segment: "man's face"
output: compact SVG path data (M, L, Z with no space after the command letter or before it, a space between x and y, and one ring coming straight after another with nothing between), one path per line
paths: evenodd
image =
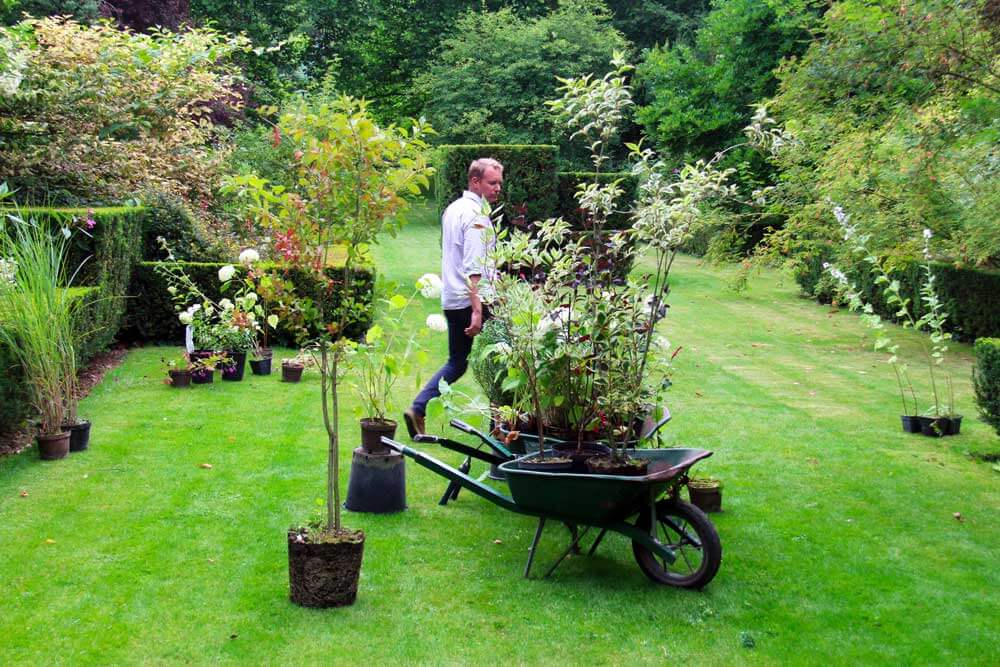
M487 199L490 203L494 203L498 200L503 180L502 172L494 167L487 167L484 172L482 178L471 178L469 185L469 189L476 194Z

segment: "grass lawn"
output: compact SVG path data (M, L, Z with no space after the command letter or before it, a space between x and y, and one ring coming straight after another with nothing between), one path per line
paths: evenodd
M683 258L675 267L670 314L661 327L673 344L682 346L670 400L674 418L665 430L669 443L713 449L716 455L696 468L725 480L725 512L714 516L725 552L718 577L701 593L655 586L639 572L625 538L608 536L595 558L571 558L547 581L520 578L535 524L466 493L446 508L436 505L446 481L408 461L408 511L388 517L345 513L345 524L368 532L358 603L351 608L315 612L289 603L285 529L311 515L323 494L325 450L315 370L298 385L281 384L276 376L177 390L160 383L162 348L137 349L84 401L80 412L94 421L91 450L54 463L38 461L34 450L0 461L0 664L234 662L282 664L487 663L794 663L995 664L1000 643L1000 475L965 452L998 449L997 435L976 420L969 379L971 352L958 344L948 362L957 381L963 436L938 440L901 433L894 381L858 318L799 299L794 284L765 273L744 296L725 290L726 273ZM439 267L435 216L424 210L402 234L376 251L382 272L406 282ZM564 534L553 529L542 542L539 566L559 555ZM343 434L347 444L359 440L348 389ZM444 334L436 338L432 358L444 360ZM414 391L409 382L397 390L403 405ZM428 446L430 453L457 463L458 457ZM437 306L423 303L414 323Z

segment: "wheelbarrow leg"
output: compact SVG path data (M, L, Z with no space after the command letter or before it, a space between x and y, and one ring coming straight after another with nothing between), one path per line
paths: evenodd
M537 546L540 540L544 527L546 521L545 517L540 517L533 541L529 550L529 554L524 573L524 578L530 578L530 571L535 554Z
M593 556L597 549L607 532L607 528L601 530L588 552L588 557Z
M590 526L586 526L584 530L577 535L575 530L573 531L574 537L570 544L559 558L550 568L543 577L543 579L551 575L555 570L570 553L576 551L578 552L578 545L580 541L590 530Z
M453 481L449 483L444 494L439 501L439 505L444 506L451 500L457 500L458 494L462 486L457 481ZM461 465L458 470L464 474L468 474L471 467L471 457L467 457L465 461Z

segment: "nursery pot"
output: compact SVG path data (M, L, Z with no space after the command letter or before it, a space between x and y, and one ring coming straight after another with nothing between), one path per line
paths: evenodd
M69 453L71 432L67 431L62 433L53 435L37 435L37 440L40 458L43 460L55 460L63 458Z
M562 457L557 458L550 454L547 458L540 460L536 458L526 460L522 459L518 460L518 469L523 470L546 472L572 472L573 462Z
M295 383L300 382L304 368L304 365L294 364L290 364L283 362L282 365L282 381Z
M271 374L271 366L272 356L267 356L261 359L250 359L250 364L253 375L265 376Z
M361 444L364 451L370 453L380 453L387 449L381 442L381 437L385 436L391 439L395 437L397 422L393 420L380 421L368 418L360 420L361 434Z
M191 379L194 384L205 384L213 382L214 372L212 369L200 368L191 372ZM208 350L196 350L190 354L192 360L206 359L213 356L215 352Z
M180 388L189 387L192 380L192 371L188 370L171 370L167 372L169 373L171 387Z
M689 480L688 485L688 490L690 502L706 513L722 512L722 483L717 480Z
M901 415L902 428L905 433L921 433L921 426L919 417L914 415Z
M91 422L84 420L76 424L63 424L62 428L70 432L69 447L69 451L74 452L88 450L89 444Z
M959 435L961 426L962 418L961 414L948 418L949 424L948 435Z
M359 540L322 543L310 543L308 533L292 530L288 534L288 545L290 597L294 603L304 607L323 608L352 605L356 598L358 581L361 568L365 537L363 532L358 531Z
M951 420L945 417L926 417L920 416L921 434L930 437L941 437L949 434L951 426L950 425Z
M225 364L221 366L222 374L222 379L228 381L242 381L245 371L246 351L229 351L227 354L228 360Z
M598 443L583 443L578 447L575 443L567 442L561 442L553 445L553 450L560 456L569 457L573 462L572 472L577 473L585 473L589 472L587 461L592 458L605 458L610 456L612 452L611 448L606 445Z

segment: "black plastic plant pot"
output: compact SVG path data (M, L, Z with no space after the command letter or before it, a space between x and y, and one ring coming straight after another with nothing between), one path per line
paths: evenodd
M914 415L901 415L902 428L905 433L921 433L921 425L919 417Z
M949 434L951 428L950 424L951 420L945 417L926 417L920 416L921 433L925 436L932 437L941 437Z
M231 351L227 353L228 360L221 367L222 375L222 379L226 381L242 381L245 373L246 351Z
M962 416L960 415L949 418L949 426L948 435L959 435L961 427L962 420Z
M89 446L91 423L85 420L75 424L64 424L63 428L70 432L69 452L77 452L87 450Z
M168 372L171 386L175 388L185 388L190 386L192 379L192 371L188 370L175 370L173 369Z
M249 361L251 369L253 375L266 376L271 374L271 364L272 358L270 356L260 359L252 359Z

